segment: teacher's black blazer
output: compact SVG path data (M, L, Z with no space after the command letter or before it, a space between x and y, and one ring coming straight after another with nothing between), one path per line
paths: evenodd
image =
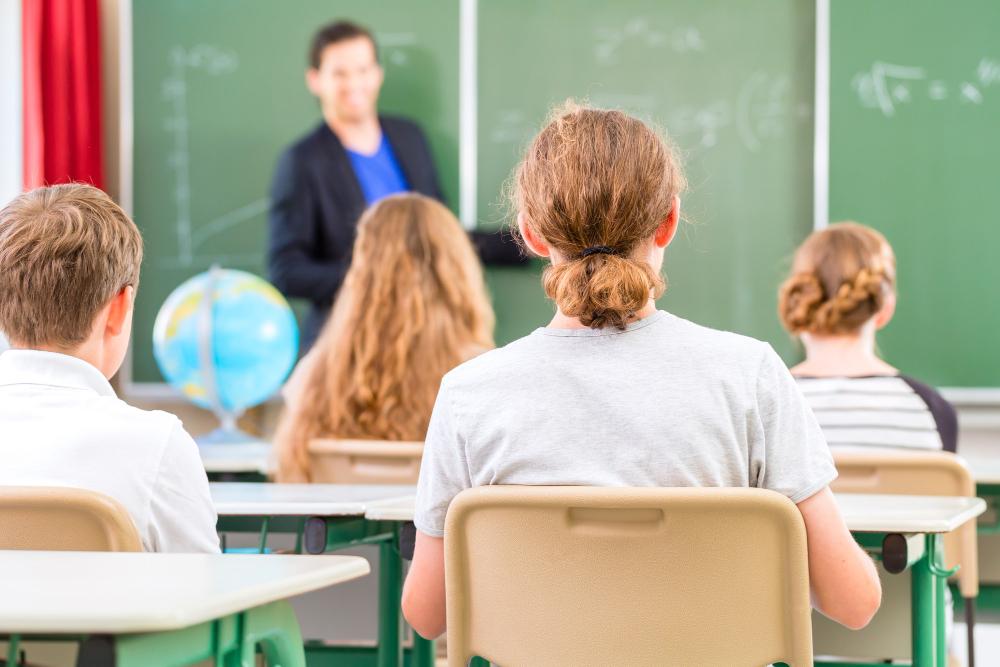
M324 122L285 150L278 161L272 182L269 224L268 264L271 281L285 296L310 300L311 308L302 332L302 350L308 349L318 335L348 269L358 220L366 205L363 193L345 149L333 131ZM443 200L437 174L426 139L415 123L398 117L380 116L379 122L412 191ZM472 239L484 262L512 264L525 261L508 234L472 232Z

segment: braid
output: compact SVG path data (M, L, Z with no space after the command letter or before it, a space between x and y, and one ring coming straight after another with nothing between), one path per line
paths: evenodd
M813 272L802 272L792 275L781 287L779 293L779 314L789 332L796 333L811 330L817 308L823 303L825 295L821 282Z
M855 330L881 309L885 298L884 288L886 279L884 272L879 270L861 269L851 281L843 283L838 289L835 295L816 309L814 323L810 331L817 333L844 333Z

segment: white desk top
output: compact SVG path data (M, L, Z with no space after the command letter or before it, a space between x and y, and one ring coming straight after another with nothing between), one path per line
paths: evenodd
M150 632L178 629L364 576L370 571L364 558L343 556L250 555L4 551L0 555L0 633L103 633Z
M415 495L411 494L409 495L372 503L368 505L365 511L365 518L369 520L378 521L412 521L414 514Z
M966 461L975 481L981 484L1000 484L1000 451L993 455L987 455L977 452L963 453L960 454Z
M394 500L414 495L414 486L374 485L306 484L291 484L218 482L210 484L210 490L217 513L221 516L362 516L373 502Z
M944 533L954 529L985 511L985 503L981 499L972 498L854 494L834 494L849 529L854 532ZM408 496L371 504L365 512L365 517L371 520L412 521L414 508L414 496Z
M949 532L983 513L986 508L985 502L979 498L932 496L881 495L837 493L835 497L849 529L854 532L937 533Z
M199 444L198 448L207 473L253 473L268 474L274 470L273 449L269 443L253 442L251 443L211 443Z

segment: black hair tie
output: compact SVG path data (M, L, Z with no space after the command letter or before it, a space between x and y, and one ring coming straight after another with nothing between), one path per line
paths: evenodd
M584 249L580 254L580 258L584 258L596 254L617 254L616 249L612 247L603 245L593 246Z

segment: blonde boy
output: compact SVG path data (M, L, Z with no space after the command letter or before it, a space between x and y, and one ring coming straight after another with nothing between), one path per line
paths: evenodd
M197 447L174 415L140 410L118 400L108 380L122 364L130 337L133 302L142 260L142 239L135 225L105 193L89 185L72 184L41 188L22 194L0 211L0 329L10 341L11 349L0 355L0 485L41 485L79 487L102 492L117 499L130 511L146 551L218 552L215 514Z

